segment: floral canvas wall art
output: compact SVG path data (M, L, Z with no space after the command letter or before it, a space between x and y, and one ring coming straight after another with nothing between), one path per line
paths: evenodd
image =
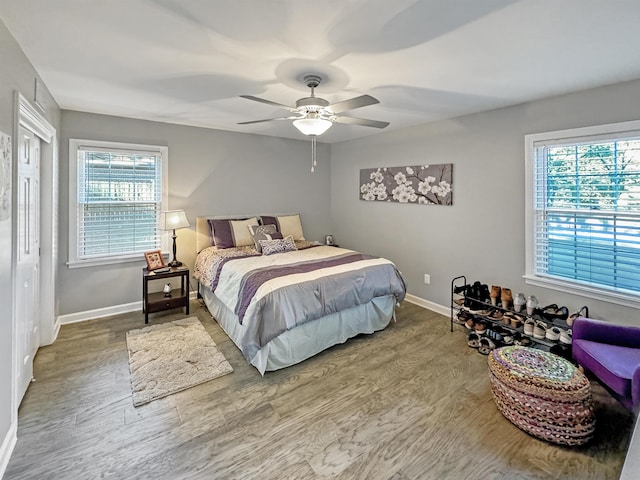
M438 164L436 165L425 165L394 167L385 167L365 169L360 169L360 199L367 201L378 201L432 205L452 205L452 170L453 164Z

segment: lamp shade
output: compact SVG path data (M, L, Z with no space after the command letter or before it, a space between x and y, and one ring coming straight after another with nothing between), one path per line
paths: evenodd
M182 228L189 227L189 223L186 216L184 210L172 210L163 212L164 224L164 230L173 230L178 228Z
M299 131L305 135L313 135L317 136L322 134L328 130L332 126L332 122L330 120L309 116L306 117L301 119L294 120L293 124Z

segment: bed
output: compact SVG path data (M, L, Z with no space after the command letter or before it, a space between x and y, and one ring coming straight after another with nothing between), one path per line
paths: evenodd
M221 219L217 217L198 217L196 224L196 245L198 252L193 276L198 280L198 290L211 314L251 364L262 374L298 363L330 347L362 333L370 334L386 327L394 316L395 306L404 299L406 290L402 277L393 263L386 259L363 254L352 250L311 242L304 239L299 216L258 216L240 219ZM275 236L258 242L254 230L261 227ZM262 227L263 222L273 221L273 227ZM225 221L235 225L227 228ZM262 244L266 248L259 253ZM280 251L284 244L288 249Z

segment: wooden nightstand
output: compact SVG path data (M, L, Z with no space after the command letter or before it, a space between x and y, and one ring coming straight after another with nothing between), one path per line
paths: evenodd
M145 314L145 323L148 323L148 314L175 308L180 308L185 307L187 316L189 313L189 267L176 267L164 272L148 271L145 267L143 270L143 311ZM148 285L150 281L163 280L172 277L181 277L181 284L180 288L172 289L168 297L162 291L151 293L148 292Z

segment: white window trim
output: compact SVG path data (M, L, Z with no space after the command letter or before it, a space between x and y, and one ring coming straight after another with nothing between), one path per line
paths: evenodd
M77 154L79 147L86 146L116 150L141 150L160 153L162 164L162 202L161 211L168 210L168 147L163 146L80 139L69 139L69 259L66 265L70 268L88 267L120 263L145 261L139 254L121 255L112 255L101 258L81 259L77 257L78 228L77 203L77 169L78 165ZM162 249L163 255L168 256L168 233L164 232L162 236Z
M534 266L535 256L534 232L535 226L534 195L534 172L535 144L541 142L553 142L562 143L571 141L575 138L600 135L613 137L640 130L640 120L624 122L525 135L525 228L526 272L523 277L526 283L567 293L583 296L632 308L640 308L640 295L636 295L602 289L577 283L569 280L565 281L536 274Z

